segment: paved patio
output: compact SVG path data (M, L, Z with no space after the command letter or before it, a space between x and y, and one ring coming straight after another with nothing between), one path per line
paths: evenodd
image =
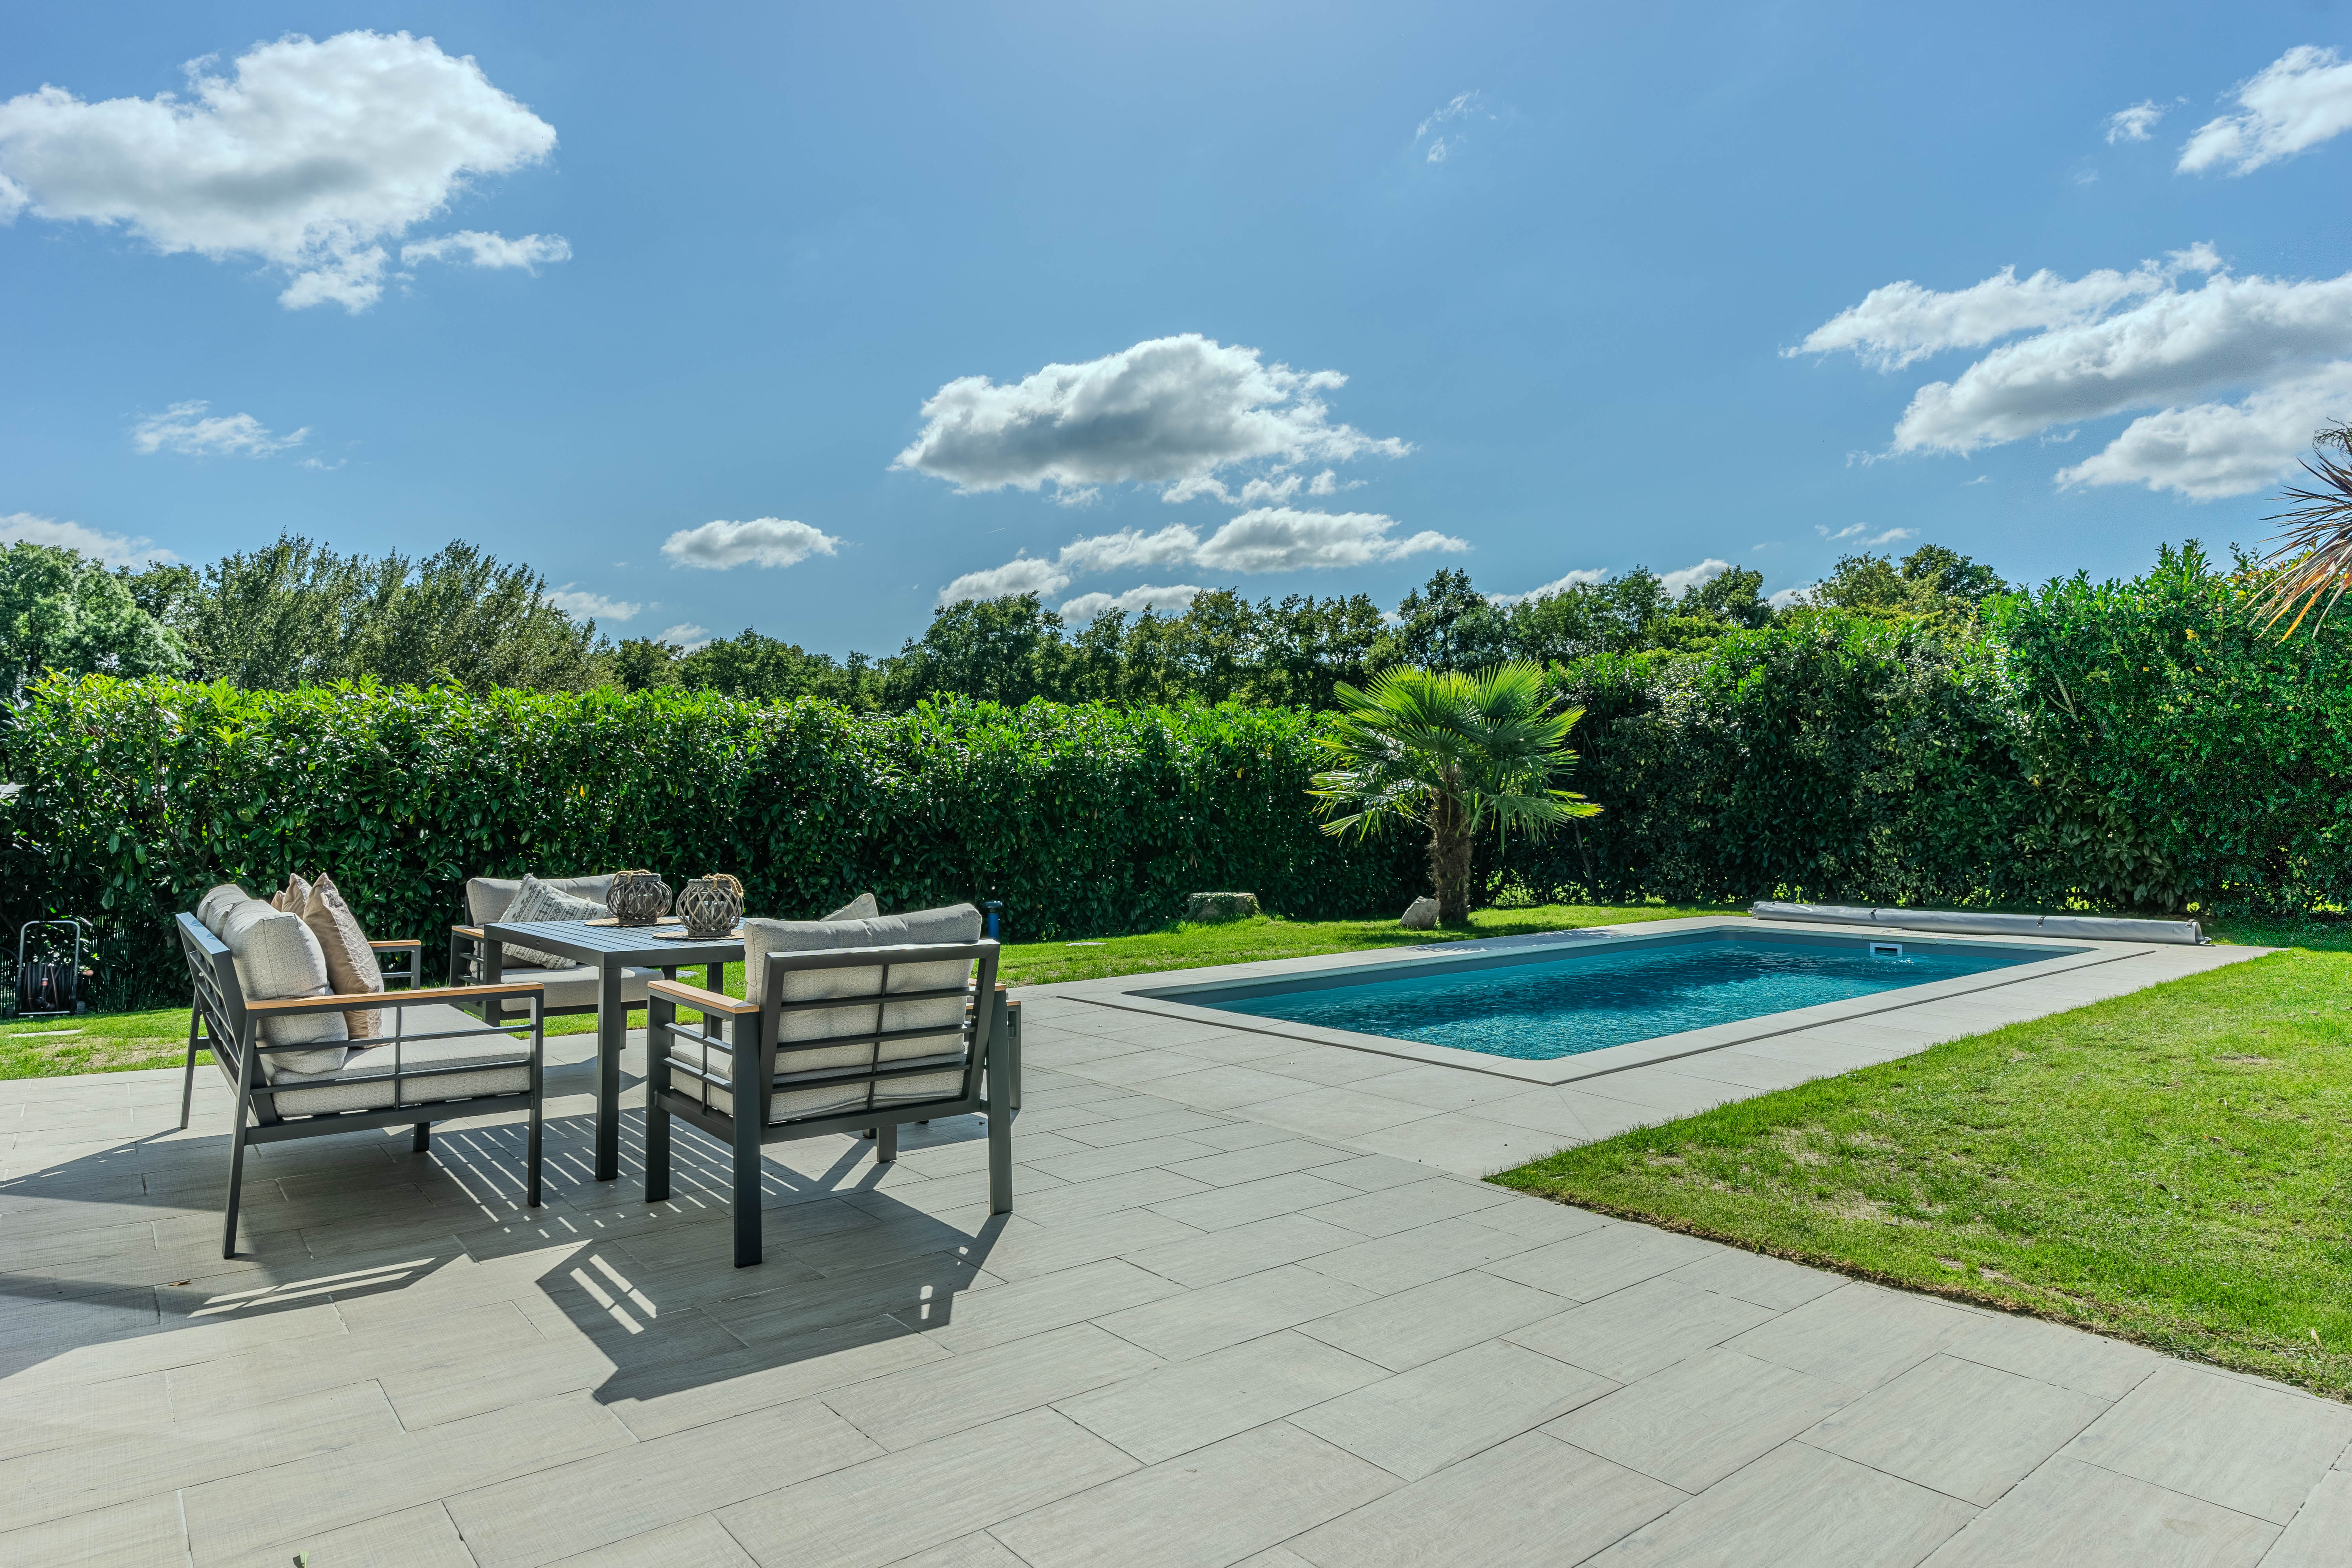
M766 1265L730 1268L716 1147L682 1129L677 1199L648 1207L633 1158L617 1184L590 1181L586 1041L553 1041L547 1209L520 1209L518 1129L456 1123L421 1157L400 1132L263 1146L248 1154L245 1254L217 1257L226 1092L204 1079L193 1129L176 1133L176 1073L0 1083L0 1568L72 1563L526 1564L1317 1565L1438 1564L2344 1564L2352 1552L2352 1409L2072 1331L1901 1293L1511 1194L1468 1178L1559 1147L2093 997L2238 956L2184 948L1949 1003L1949 1015L1854 1019L1555 1088L1132 1010L1099 984L1030 994L1017 1213L991 1219L977 1125L940 1123L886 1169L845 1138L770 1150Z

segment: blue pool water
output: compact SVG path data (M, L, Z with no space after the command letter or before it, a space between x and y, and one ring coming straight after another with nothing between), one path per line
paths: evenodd
M1872 956L1864 944L1837 946L1724 940L1614 951L1586 951L1555 960L1272 994L1189 994L1180 999L1195 1005L1524 1059L1551 1059L1634 1041L1995 970L2056 954L2016 950L1909 947L1900 958Z

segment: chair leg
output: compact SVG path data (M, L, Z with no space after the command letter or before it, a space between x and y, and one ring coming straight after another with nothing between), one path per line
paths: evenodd
M536 1003L532 1006L532 1038L529 1074L530 1103L527 1141L527 1206L536 1208L542 1204L542 1137L544 1079L544 1019L541 1008Z
M883 1124L876 1130L877 1148L875 1157L877 1164L894 1163L897 1157L898 1127L897 1123Z
M229 1173L226 1193L223 1255L225 1260L236 1257L243 1161L246 1145L241 1115L240 1125L233 1129Z
M672 1118L663 1102L671 1082L668 1060L676 1007L658 996L648 1001L646 1015L647 1062L644 1087L646 1105L645 1125L645 1199L649 1203L667 1201L670 1197ZM704 1020L708 1031L711 1020Z
M430 1146L430 1123L420 1122L414 1125L412 1143L412 1152L418 1153L428 1152Z
M191 1018L184 1077L182 1110L179 1124L181 1131L187 1128L191 1113L193 1084L199 1044L199 1028L196 1010L192 1004Z
M1011 1131L1012 1117L997 1106L992 1106L987 1114L987 1136L989 1147L990 1190L992 1213L1009 1214L1013 1210Z
M758 1121L738 1115L733 1121L732 1199L735 1267L741 1268L758 1265L763 1260L761 1227L760 1127Z

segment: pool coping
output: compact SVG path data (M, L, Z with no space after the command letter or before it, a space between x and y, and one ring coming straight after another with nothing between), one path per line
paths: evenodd
M1886 1016L1968 996L2060 976L2157 952L2159 944L2069 938L1923 934L1898 927L1774 921L1772 931L1946 946L2062 949L2049 959L1618 1045L1551 1060L1526 1060L1196 1005L1142 994L1181 985L1187 989L1346 968L1383 969L1450 957L1465 965L1492 952L1586 946L1601 941L1673 935L1719 929L1754 933L1759 922L1741 916L1707 916L1573 930L1542 935L1459 941L1364 952L1317 955L1059 984L1050 988L1058 995L1185 1025L1206 1026L1386 1056L1403 1061L1476 1072L1537 1086L1557 1087L1838 1023Z

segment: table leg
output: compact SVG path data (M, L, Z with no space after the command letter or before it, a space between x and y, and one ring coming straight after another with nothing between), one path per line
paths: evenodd
M598 1105L595 1141L595 1180L609 1181L617 1179L619 1164L620 1069L626 1032L626 1010L623 1002L624 965L608 960L599 965L598 1061Z
M716 994L726 995L724 984L725 963L721 961L705 965L706 984L704 987Z
M647 1064L645 1083L646 1101L646 1200L649 1203L665 1201L670 1196L671 1115L662 1105L661 1095L668 1087L667 1050L669 1042L666 1031L674 1019L675 1005L657 994L650 998L647 1007ZM665 969L666 977L674 978L674 972Z

